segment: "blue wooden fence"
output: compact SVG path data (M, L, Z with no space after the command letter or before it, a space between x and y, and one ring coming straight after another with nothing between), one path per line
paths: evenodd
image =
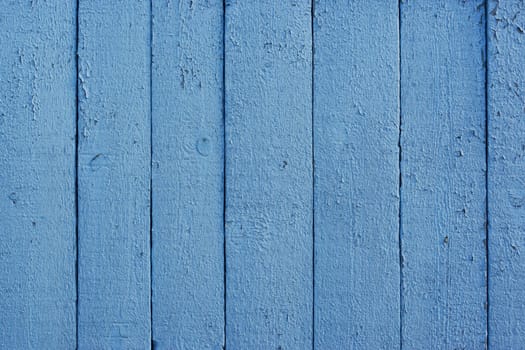
M0 349L525 349L525 15L524 0L381 1L377 0L179 0L2 0L0 8L0 300Z

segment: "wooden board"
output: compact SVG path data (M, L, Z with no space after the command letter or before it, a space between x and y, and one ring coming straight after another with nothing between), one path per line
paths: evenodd
M314 28L314 148L315 170L315 346L319 349L353 348L358 349L393 349L399 346L399 233L399 78L398 3L388 3L338 0L316 2Z
M79 106L79 134L78 185L79 217L78 248L79 252L78 271L78 343L79 349L113 348L132 349L143 349L150 346L150 125L150 1L128 1L80 0L79 14Z
M401 149L402 155L401 172L402 178L401 199L402 293L402 343L404 348L411 349L467 348L472 349L483 349L486 339L486 300L485 198L485 72L484 68L485 28L483 4L457 1L429 2L408 0L401 3Z
M490 1L488 11L488 90L489 134L488 181L489 201L489 299L489 344L491 349L521 349L525 343L525 256L522 252L525 246L525 9L525 2L516 0L511 1Z
M225 60L226 196L226 349L253 349L257 348L288 349L304 349L312 347L312 208L312 123L311 94L312 87L311 16L310 1L283 0L278 2L266 0L256 2L226 1L225 28Z
M152 215L152 328L154 344L157 349L220 349L224 342L224 288L223 169L224 165L223 90L223 3L219 0L200 2L188 0L178 2L153 1L152 140L153 144Z
M0 149L0 268L0 349L60 349L73 348L75 344L75 225L75 83L76 79L75 56L75 6L71 1L52 2L4 1L0 7Z

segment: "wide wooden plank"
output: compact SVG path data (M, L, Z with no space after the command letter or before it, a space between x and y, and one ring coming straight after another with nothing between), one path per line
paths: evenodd
M399 347L399 227L399 73L398 6L397 2L355 1L338 0L334 1L317 1L315 5L314 34L314 142L315 176L315 345L318 349L354 348L359 349L394 349Z
M75 5L70 1L61 0L52 2L4 1L0 7L0 160L0 271L0 349L72 349L75 345L75 297L75 136L76 132L75 101L76 70L75 63Z
M80 0L79 13L79 122L78 199L79 203L78 262L79 297L78 306L78 344L80 349L145 349L150 348L150 121L150 2L146 0L124 1Z
M483 348L486 340L486 284L485 211L486 207L485 174L485 79L484 59L485 39L485 12L483 4L466 1L452 1L431 2L407 0L401 3L401 119L402 185L401 189L402 301L402 344L405 349Z
M306 349L312 346L312 218L311 69L311 10L310 1L285 0L281 1L227 1L225 20L225 70L226 183L226 344L228 349Z
M525 343L525 257L521 252L525 245L525 61L525 2L516 0L510 1L490 1L488 11L488 28L487 37L489 46L488 55L488 142L489 148L488 165L489 243L489 346L493 349L520 349Z
M153 175L152 184L152 320L153 343L156 349L220 349L224 342L224 285L223 170L224 166L223 89L223 3L219 0L204 2L185 0L178 3L153 1L152 141Z

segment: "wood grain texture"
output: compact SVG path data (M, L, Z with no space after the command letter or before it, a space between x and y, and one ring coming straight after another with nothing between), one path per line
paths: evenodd
M219 0L200 2L188 0L180 2L153 1L153 63L152 80L153 156L152 205L153 212L152 259L152 330L155 349L220 349L224 342L224 289L223 168L224 164L223 91L223 3Z
M124 1L80 0L79 15L79 123L79 158L78 162L79 224L78 240L79 260L78 349L149 349L150 343L150 121L150 2L145 0Z
M522 349L525 345L525 256L521 253L525 246L525 120L525 2L516 0L510 1L490 1L488 11L488 57L489 155L488 160L489 220L489 255L490 259L489 292L490 299L489 312L490 349Z
M485 78L484 61L485 38L484 5L479 3L456 1L428 2L408 0L401 3L401 120L402 176L401 201L403 278L402 293L402 341L404 349L483 348L486 340L486 279L485 218Z
M111 0L5 0L0 10L0 349L395 349L520 349L525 347L525 219L525 4L523 0L366 1L362 0Z
M315 5L314 36L314 135L315 187L315 348L320 349L394 349L399 347L399 226L399 72L398 7L397 2L363 1L319 1Z
M312 209L311 76L312 72L311 11L310 2L305 0L264 1L250 2L233 0L226 2L225 61L226 107L226 268L226 343L228 349L304 349L312 347Z
M0 349L73 349L75 345L75 174L75 23L75 6L69 1L39 2L19 1L4 1L0 7L0 149L0 269Z

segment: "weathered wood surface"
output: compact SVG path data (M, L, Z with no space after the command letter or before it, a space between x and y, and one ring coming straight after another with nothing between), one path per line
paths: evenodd
M224 154L223 105L223 1L196 2L189 0L178 3L161 1L153 1L152 132L152 319L153 342L158 349L220 349L224 339L224 272L223 183Z
M402 270L401 338L404 349L442 349L451 348L480 349L484 347L486 336L486 239L485 142L485 10L482 4L458 1L427 2L410 0L401 3L400 11L401 65L401 248Z
M78 322L78 349L142 349L150 346L150 163L150 1L131 1L79 0L78 53L79 60L78 85Z
M360 349L394 349L400 345L399 333L399 226L399 64L398 5L394 2L387 4L376 1L355 1L351 3L339 1L316 1L314 28L314 94L313 99L315 184L315 348L320 349L351 348Z
M524 222L525 6L522 0L447 1L242 0L80 0L76 1L6 0L0 5L0 269L0 348L19 349L280 349L427 349L467 348L520 349L525 342L525 297Z
M525 247L525 3L519 0L507 1L498 1L490 0L488 10L488 24L487 39L489 44L488 57L488 168L489 238L489 349L516 349L523 348L525 341L525 255L521 252Z
M75 93L76 77L75 54L75 3L60 0L51 2L3 1L0 8L0 229L0 349L65 349L76 343L75 238L76 215L75 211Z
M311 10L309 1L286 0L285 1L227 1L225 16L225 51L226 203L226 349L252 349L261 348L304 349L312 346L312 246L312 116L311 103L312 79Z

